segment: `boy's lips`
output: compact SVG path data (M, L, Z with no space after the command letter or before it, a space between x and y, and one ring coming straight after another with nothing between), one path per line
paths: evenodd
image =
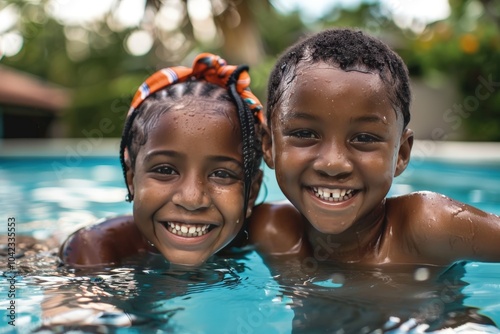
M167 221L162 223L168 231L178 236L186 238L191 238L200 237L206 234L213 229L217 225L212 224L196 223L186 223L178 221Z
M333 202L341 202L346 201L352 198L359 191L355 189L338 188L316 187L311 187L312 191L316 197L324 201Z

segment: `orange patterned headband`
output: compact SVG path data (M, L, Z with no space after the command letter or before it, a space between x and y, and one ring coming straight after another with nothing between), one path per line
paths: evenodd
M161 69L153 74L139 87L132 100L131 107L128 112L128 116L150 95L168 86L179 82L183 82L193 78L202 79L227 89L229 78L238 67L233 65L227 65L226 61L219 56L208 53L201 53L194 59L192 68L182 66L178 66ZM247 71L241 71L236 84L236 90L243 100L254 114L255 118L262 124L264 121L263 108L260 102L252 92L249 87L250 83L250 77Z

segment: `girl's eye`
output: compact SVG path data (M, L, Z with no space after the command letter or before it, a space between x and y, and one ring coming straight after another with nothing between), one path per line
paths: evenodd
M242 180L244 178L243 177L232 171L224 170L216 170L209 176L215 183L223 186L227 186L232 185Z
M370 143L379 142L380 140L380 139L372 135L366 134L360 134L356 136L355 136L352 141L354 142L365 143Z
M309 130L299 130L291 133L291 136L299 138L304 138L309 139L309 138L313 139L314 138L318 138L318 136L316 134Z
M153 171L156 173L164 175L176 175L177 173L173 168L166 166L158 166L160 167L156 167Z
M224 170L217 170L211 174L211 176L222 179L237 179L237 176L232 173L229 172Z

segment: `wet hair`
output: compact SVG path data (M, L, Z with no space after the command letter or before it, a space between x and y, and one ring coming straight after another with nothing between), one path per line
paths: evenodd
M260 168L262 157L261 142L257 134L261 132L257 130L253 115L236 90L235 86L230 78L227 89L203 80L193 80L172 84L150 95L128 116L123 130L120 148L120 159L124 176L126 181L127 168L134 168L139 149L148 141L148 134L158 123L161 116L170 110L186 97L211 99L215 102L224 102L233 105L237 111L243 146L244 186L244 212L246 212L250 190L253 178ZM125 159L125 148L128 152L130 166L127 166ZM235 70L235 81L239 75ZM221 107L219 111L224 112L225 108ZM131 195L127 185L130 199Z
M280 101L289 85L295 79L297 67L300 63L313 64L320 62L339 67L345 71L357 70L362 71L373 71L377 73L384 84L393 108L403 116L403 130L407 126L410 120L410 111L411 95L408 70L402 59L383 42L362 32L349 29L328 29L311 36L294 44L283 53L276 63L271 73L268 84L267 115L267 121L270 125L271 117L276 106Z

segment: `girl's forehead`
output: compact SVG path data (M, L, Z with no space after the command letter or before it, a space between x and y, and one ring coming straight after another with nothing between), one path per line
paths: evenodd
M237 111L235 105L227 101L215 101L212 99L206 99L195 97L185 98L177 103L168 111L163 115L174 114L178 117L187 116L191 118L197 118L206 119L207 117L218 116L224 116L230 119L237 119Z

